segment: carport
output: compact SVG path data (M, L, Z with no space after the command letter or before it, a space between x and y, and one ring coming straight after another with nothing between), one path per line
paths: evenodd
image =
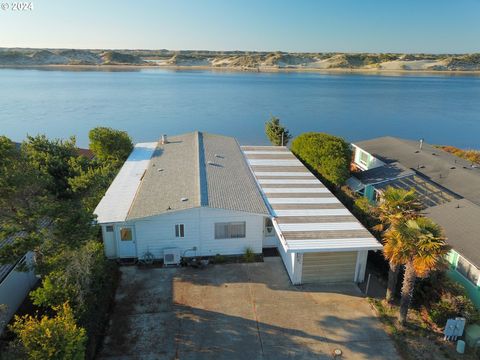
M370 233L350 212L286 147L270 146L247 146L242 148L272 215L272 221L276 231L278 240L278 248L290 278L293 284L309 283L360 282L364 280L366 263L369 250L379 250L383 247Z

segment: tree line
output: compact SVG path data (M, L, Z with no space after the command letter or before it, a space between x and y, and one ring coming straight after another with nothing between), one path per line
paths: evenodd
M90 149L93 154L92 158L80 154L74 137L66 140L50 139L43 135L29 136L20 146L6 137L0 135L0 239L11 239L0 247L0 264L15 263L28 252L34 253L35 262L24 266L32 267L40 279L40 285L28 295L39 312L20 317L16 316L10 329L17 337L2 352L12 358L53 359L81 359L94 355L96 336L102 332L108 308L115 289L116 267L105 259L99 229L95 224L94 209L133 148L132 142L127 133L109 128L99 127L89 131Z

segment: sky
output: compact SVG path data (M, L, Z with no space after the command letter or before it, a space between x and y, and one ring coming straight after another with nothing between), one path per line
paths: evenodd
M450 53L480 52L480 0L269 0L48 0L31 0L33 10L13 11L9 0L0 0L0 5L7 3L10 8L5 10L0 8L0 47L96 48L121 49L163 49L281 51L308 52L357 52Z

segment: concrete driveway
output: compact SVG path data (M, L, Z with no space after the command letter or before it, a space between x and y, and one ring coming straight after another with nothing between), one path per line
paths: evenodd
M352 284L311 287L297 287L290 285L280 258L266 258L264 263L213 265L203 270L184 268L172 269L124 267L109 330L100 357L104 359L249 359L333 359L332 352L339 348L344 354L338 359L398 359L393 344L381 327L379 322L356 286Z

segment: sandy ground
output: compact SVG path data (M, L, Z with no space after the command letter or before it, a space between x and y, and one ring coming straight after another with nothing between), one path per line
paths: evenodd
M0 68L11 69L34 69L53 70L76 71L139 71L143 69L162 69L178 71L200 71L229 72L288 73L323 73L327 74L331 73L338 74L379 74L392 75L421 74L439 74L443 75L447 74L458 75L480 75L480 71L460 71L444 70L406 69L397 69L396 66L391 66L386 63L382 63L387 65L382 68L368 68L356 69L334 68L299 67L295 68L262 67L256 68L245 68L222 66L223 67L201 66L185 66L163 65L48 65L26 66L0 66Z

